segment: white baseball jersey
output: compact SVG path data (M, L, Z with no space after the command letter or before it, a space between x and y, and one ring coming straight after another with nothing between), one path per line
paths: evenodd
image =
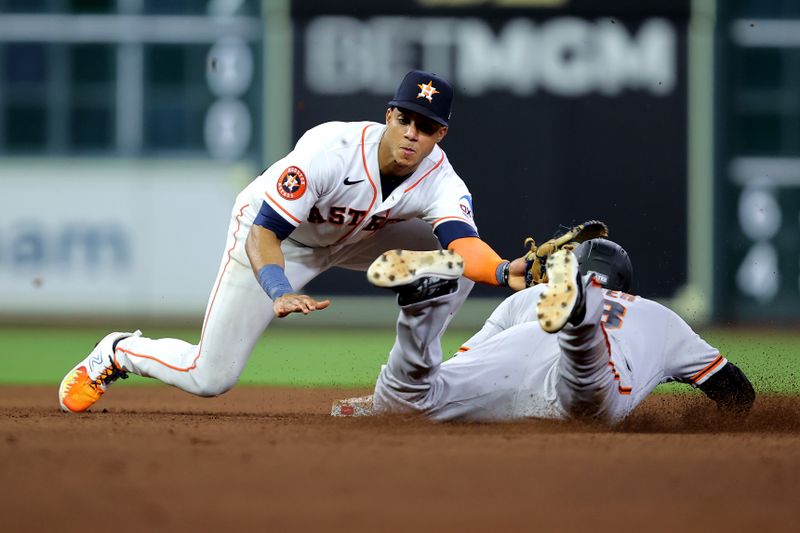
M678 381L700 385L725 361L718 351L703 340L681 318L668 308L651 300L619 291L603 289L603 300L602 327L611 345L611 360L616 367L630 367L631 354L637 354L637 371L634 382L619 384L623 390L650 390L661 382ZM514 325L528 322L536 324L536 302L545 285L541 284L511 296L498 306L480 330L461 346L466 351ZM556 340L554 335L544 334L548 339ZM553 352L558 352L558 345L554 342ZM663 359L654 354L663 354ZM656 365L647 363L659 361Z
M198 395L217 395L235 385L259 337L274 316L271 302L254 276L244 247L251 226L254 222L274 231L282 240L286 277L296 291L332 266L364 271L377 256L392 248L433 250L456 238L478 235L472 217L470 193L452 168L439 146L383 201L378 161L378 148L384 126L373 122L349 123L326 123L307 132L289 155L274 164L238 195L230 220L228 235L216 282L210 296L199 345L195 345L174 339L127 338L117 346L118 363L129 372L152 377ZM460 281L459 297L449 302L448 315L456 313L474 284L465 278Z
M603 310L600 326L607 341L609 355L608 370L614 377L618 394L632 397L626 404L630 410L640 403L658 384L673 381L689 383L695 386L700 385L723 366L727 361L718 350L708 344L671 310L651 300L619 291L602 289ZM546 333L539 327L536 315L536 303L545 285L540 285L511 296L499 306L487 321L483 328L465 343L462 350L480 345L498 333L520 324L529 324L530 336L518 335L520 344L536 345L536 359L528 368L529 382L521 385L524 390L544 390L550 385L541 382L555 366L561 352L556 335ZM521 403L515 407L529 416L556 416L551 402L540 403L536 397L520 395Z
M461 353L441 364L436 360L437 352L425 340L425 331L436 331L439 326L436 306L402 315L396 344L376 383L375 404L379 410L419 410L434 419L501 420L529 417L562 419L569 417L564 405L574 400L598 399L591 382L603 382L605 415L610 422L624 419L659 383L676 380L698 386L724 366L728 361L695 333L684 321L668 308L647 299L591 286L587 288L587 314L581 336L572 346L564 343L563 333L549 335L540 328L536 315L536 304L545 285L540 285L516 293L500 304L480 331L466 342ZM564 365L565 360L588 361L599 357L602 363L594 374L581 374L583 366ZM417 371L422 368L431 369L422 378L405 374L406 369ZM595 338L603 349L598 350Z
M472 210L472 201L469 191L450 164L443 150L437 146L412 174L383 200L377 150L386 126L372 122L330 122L318 126L305 133L292 152L274 164L249 185L242 194L250 198L244 214L245 221L260 223L284 238L291 231L291 240L313 248L353 243L368 237L387 225L414 218L422 218L435 230L443 223L450 221L462 222L447 241L464 236L477 236ZM268 210L278 214L284 222L273 220L265 224L256 218L266 201Z

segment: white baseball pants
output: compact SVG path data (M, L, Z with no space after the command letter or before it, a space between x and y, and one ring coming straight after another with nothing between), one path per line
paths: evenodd
M115 355L118 363L128 372L157 379L199 396L215 396L230 390L237 382L257 341L273 318L272 302L257 282L243 247L250 227L242 218L242 211L235 207L226 245L217 277L208 301L199 344L195 345L178 339L152 339L144 337L130 337L118 343ZM285 259L285 273L292 286L298 291L319 274L333 266L364 271L378 255L389 249L431 250L441 248L428 223L420 220L412 220L385 227L370 237L352 244L323 248L307 248L287 240L281 244ZM447 312L452 316L460 308L475 283L462 278L457 296L451 300Z

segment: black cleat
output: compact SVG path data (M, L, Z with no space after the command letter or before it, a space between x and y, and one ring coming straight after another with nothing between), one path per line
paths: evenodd
M383 254L372 263L367 272L368 279L374 286L391 289L398 294L398 304L404 306L453 293L458 289L458 279L463 274L464 264L463 260L457 253L447 250L419 251L391 250Z

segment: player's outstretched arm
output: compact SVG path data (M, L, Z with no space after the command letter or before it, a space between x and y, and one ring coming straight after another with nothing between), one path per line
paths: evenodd
M464 258L465 264L464 276L474 281L490 285L508 286L516 291L524 288L524 257L510 262L502 259L486 242L476 237L465 237L456 239L449 243L448 248L454 251Z
M716 403L721 410L734 416L745 416L750 410L755 400L756 395L755 391L746 375L735 365L730 361L698 387L702 391L712 400Z
M257 224L253 224L247 238L245 249L256 277L262 287L273 302L273 309L277 317L283 317L295 312L302 313L306 315L313 311L324 309L330 305L330 300L317 301L310 296L296 293L286 277L284 271L285 262L280 246L280 241L274 232Z
M312 311L326 309L330 304L330 300L323 300L319 301L307 295L301 294L286 294L273 301L273 309L277 317L282 318L292 313L297 312L307 315Z

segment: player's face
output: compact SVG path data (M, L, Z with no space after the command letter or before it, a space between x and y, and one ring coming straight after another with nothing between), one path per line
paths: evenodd
M381 172L385 175L403 176L411 173L418 167L422 160L430 154L436 144L442 140L449 129L424 116L417 113L396 108L389 108L386 114L386 121L387 127L380 144L379 153L379 161Z

